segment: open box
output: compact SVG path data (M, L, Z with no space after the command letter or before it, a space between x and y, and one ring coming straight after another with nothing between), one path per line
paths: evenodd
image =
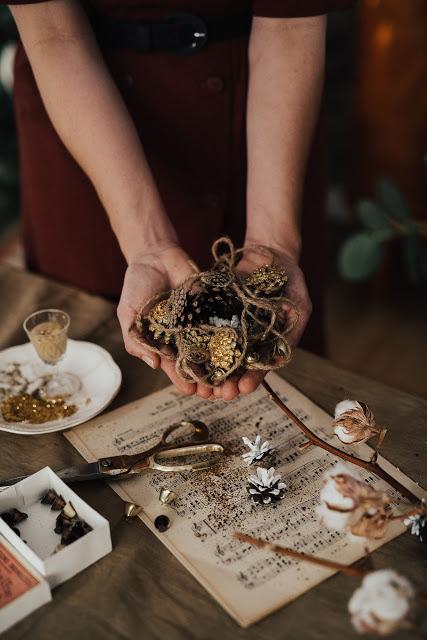
M15 508L28 514L28 518L17 526L20 532L21 538L0 518L0 534L44 577L52 588L62 583L98 560L112 550L110 531L108 521L87 504L47 466L38 472L0 492L0 514ZM92 531L55 553L54 552L61 539L54 531L58 511L52 511L50 505L41 504L41 499L48 489L54 489L58 495L62 495L66 502L71 501L79 517L90 525Z
M7 630L17 622L52 599L50 588L47 582L14 548L4 537L0 535L0 634Z

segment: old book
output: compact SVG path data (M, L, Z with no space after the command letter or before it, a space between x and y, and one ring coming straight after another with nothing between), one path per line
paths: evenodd
M230 403L221 401L209 402L193 396L181 396L172 385L165 389L99 417L64 434L88 462L109 455L135 453L146 450L157 442L165 428L183 419L200 419L208 424L212 440L226 446L228 454L218 466L206 471L170 474L151 472L134 479L112 483L112 487L123 499L143 506L142 520L161 541L241 626L246 627L293 600L331 575L333 571L253 548L232 538L232 532L239 530L302 551L349 564L365 555L366 542L320 526L316 513L323 472L338 460L316 446L300 449L305 437L270 400L262 387L250 396L243 396ZM256 466L247 467L240 456L248 450L242 442L242 435L254 440L257 433L274 445L275 453L269 462L279 470L288 487L285 498L274 505L254 506L248 499L246 482ZM332 433L332 417L276 374L269 374L269 381L282 400L316 433L347 450ZM393 498L396 512L407 509L407 503L390 487L375 477L361 471L361 475L373 486L386 490ZM383 539L369 542L369 548L373 550L402 533L406 529L400 521L393 521ZM422 489L381 457L379 463L415 493L423 495ZM158 499L161 486L174 490L178 498L170 505L162 507ZM162 512L171 518L171 528L159 534L152 522ZM373 451L366 445L357 445L351 449L368 460Z

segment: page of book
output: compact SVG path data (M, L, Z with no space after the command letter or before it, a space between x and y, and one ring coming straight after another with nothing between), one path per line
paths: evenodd
M263 387L248 396L242 396L230 403L222 401L209 402L194 396L182 396L172 386L99 417L64 434L88 462L110 455L142 452L155 444L167 427L182 420L200 419L209 426L211 440L225 446L226 452L219 464L206 471L178 473L147 472L136 478L111 483L112 487L123 499L143 506L141 519L242 627L248 626L296 598L334 573L330 570L253 548L232 538L233 531L241 531L301 551L348 564L365 556L366 540L322 527L316 514L323 474L338 459L316 446L301 448L306 438L269 398ZM275 504L255 506L248 498L247 479L256 471L256 464L248 467L241 457L248 450L241 440L245 435L253 441L258 433L273 444L276 453L261 462L262 466L274 466L288 486L285 498ZM314 432L342 449L351 451L333 435L331 416L276 374L269 374L269 382L278 395ZM396 512L407 509L407 502L383 481L361 470L361 476L373 486L385 490L392 496ZM426 493L381 456L379 463L421 498ZM372 550L401 534L406 528L399 520L388 525L385 538L367 543ZM178 496L172 504L164 506L158 501L161 487L173 490ZM154 518L163 513L169 516L172 525L161 534L154 527ZM365 444L350 448L357 455L369 459L373 450Z

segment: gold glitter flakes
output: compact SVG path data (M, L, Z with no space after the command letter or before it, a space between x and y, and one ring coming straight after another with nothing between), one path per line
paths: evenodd
M41 424L54 420L61 419L73 415L78 409L77 405L70 404L63 398L59 397L46 399L34 397L28 394L23 393L18 395L9 396L1 402L0 409L4 420L8 422L30 422L36 424Z

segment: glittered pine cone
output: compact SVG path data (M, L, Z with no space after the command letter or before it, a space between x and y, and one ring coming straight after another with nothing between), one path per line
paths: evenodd
M201 364L206 362L210 359L209 344L211 337L206 331L196 328L186 328L179 333L177 339L178 346L183 358L188 362L194 364Z
M221 371L220 375L225 374L235 366L235 360L241 357L241 351L237 348L238 336L235 330L226 327L216 330L210 339L208 347L210 358L210 363L215 371Z
M287 280L287 276L285 270L278 265L271 264L262 266L256 269L245 278L244 283L248 289L258 296L266 296L279 295L286 284Z
M149 318L153 320L158 323L167 327L170 323L170 305L168 300L164 299L157 303L149 313Z
M210 289L214 291L227 288L231 284L232 280L232 276L229 271L217 270L213 270L205 272L200 275L200 281Z

